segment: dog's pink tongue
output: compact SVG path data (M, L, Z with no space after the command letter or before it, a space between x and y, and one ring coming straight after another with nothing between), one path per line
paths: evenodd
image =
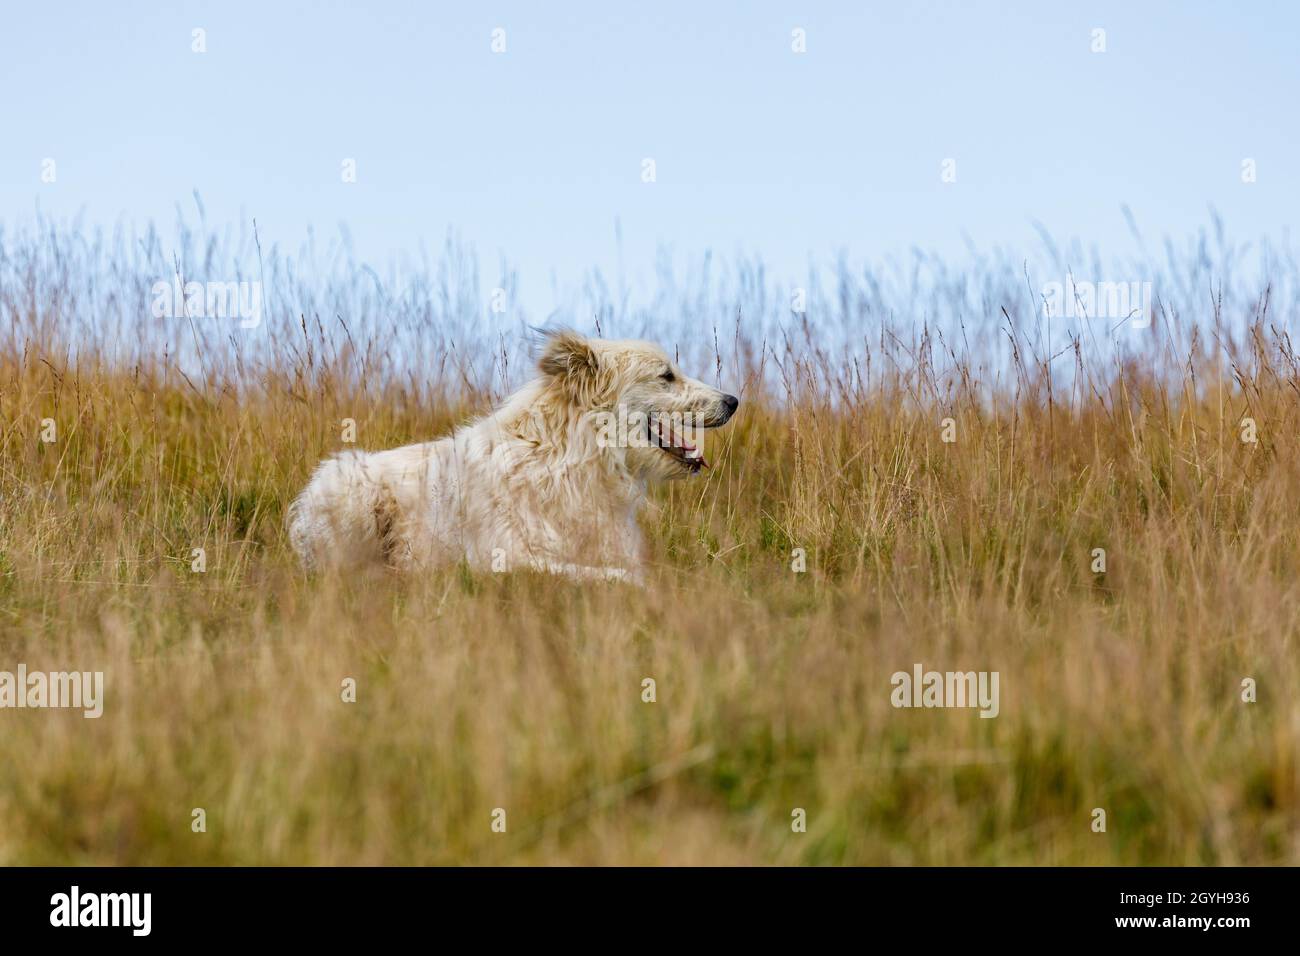
M701 452L698 452L696 446L683 437L678 435L669 424L666 439L671 447L679 448L684 452L687 459L693 461L698 461L703 468L711 467ZM659 430L661 438L665 438L662 425Z
M698 461L703 468L708 468L709 464L704 457L702 452L693 444L684 438L673 433L673 437L678 443L678 447L682 448L688 460Z

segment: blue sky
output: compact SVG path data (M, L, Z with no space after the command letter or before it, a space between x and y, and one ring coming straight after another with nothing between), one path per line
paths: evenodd
M346 222L359 255L377 263L439 245L452 227L493 267L502 254L519 268L523 295L538 312L594 265L619 274L615 221L622 223L622 267L634 282L651 271L656 251L760 254L775 273L795 276L841 252L861 261L918 246L943 252L1034 244L1033 222L1121 253L1131 240L1119 207L1126 202L1146 234L1183 236L1206 224L1213 205L1236 238L1285 237L1300 203L1298 3L961 3L372 3L44 3L10 5L0 39L4 113L0 126L0 221L11 226L44 214L99 224L172 220L197 188L213 224L256 217L264 239L294 250L311 226L328 236ZM191 52L193 29L205 29L207 53ZM1258 182L1241 182L1241 163L1255 160ZM791 51L794 29L806 30L806 54ZM956 161L956 183L941 182L941 163ZM342 162L356 160L357 182L342 182ZM56 160L56 182L40 181L46 158ZM1106 52L1091 52L1095 28L1105 29ZM506 52L492 52L492 30L504 29ZM654 159L657 182L641 181L645 158Z

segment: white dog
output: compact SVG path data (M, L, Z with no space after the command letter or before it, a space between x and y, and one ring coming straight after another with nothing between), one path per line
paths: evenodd
M588 579L638 580L644 550L635 516L649 482L690 476L708 465L697 446L699 429L725 425L738 406L738 399L683 375L661 349L646 342L588 339L567 330L549 334L538 364L540 375L494 412L440 440L379 452L345 452L323 462L289 509L289 536L307 569L380 565L406 569L467 561L471 568L499 571L524 568Z

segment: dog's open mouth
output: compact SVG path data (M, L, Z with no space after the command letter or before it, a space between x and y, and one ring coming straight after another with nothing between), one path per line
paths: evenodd
M657 419L652 426L652 436L657 445L665 452L694 473L709 466L701 451L683 435L675 429L669 421L662 419Z

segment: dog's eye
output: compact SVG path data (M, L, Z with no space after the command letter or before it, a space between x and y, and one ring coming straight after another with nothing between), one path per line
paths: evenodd
M674 373L670 370L663 373L659 378L666 383L673 383L676 379Z

